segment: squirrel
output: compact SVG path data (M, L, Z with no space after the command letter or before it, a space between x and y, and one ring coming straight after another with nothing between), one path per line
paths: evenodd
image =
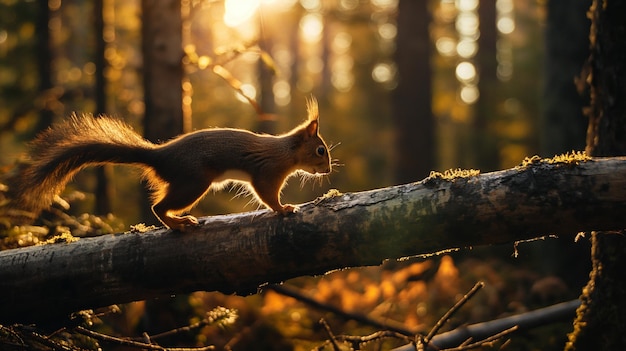
M21 171L12 191L15 202L23 209L37 213L51 205L55 196L60 193L76 172L89 165L120 164L131 164L143 169L145 178L153 192L152 199L152 212L168 228L183 231L198 224L198 220L190 215L177 215L190 209L211 189L219 190L229 182L236 181L245 183L259 202L281 214L296 212L298 207L288 204L281 204L280 195L286 179L300 170L315 175L329 174L332 169L329 149L319 132L319 117L317 101L313 98L307 101L308 120L288 132L278 136L254 133L243 129L223 128L209 128L181 135L161 144L155 144L143 138L128 125L120 120L106 116L96 117L85 115L79 117L75 114L65 121L53 126L40 134L31 142L30 149L31 162Z

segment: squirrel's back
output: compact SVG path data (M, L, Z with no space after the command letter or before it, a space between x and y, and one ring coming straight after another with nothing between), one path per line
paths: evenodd
M94 117L90 115L77 116L73 115L65 121L51 127L37 136L30 144L30 160L23 170L16 175L15 179L9 179L9 189L12 199L20 209L37 212L51 205L54 198L65 186L75 173L86 166L107 163L142 163L149 160L156 145L144 139L128 125L120 120L108 117Z
M31 144L31 162L8 183L10 196L16 208L29 211L36 214L50 205L74 174L86 166L110 163L140 165L143 169L145 178L153 191L153 213L169 228L181 230L198 224L197 218L189 215L178 216L192 207L202 198L214 183L217 188L227 181L244 181L259 202L279 213L286 214L296 211L295 205L281 204L280 193L286 179L299 170L314 175L328 174L333 169L328 147L319 133L319 115L316 101L312 99L307 104L308 120L287 133L275 136L262 135L239 129L218 128L201 130L183 135L159 145L154 144L144 139L123 122L109 117L73 116L64 122L54 126L40 134Z

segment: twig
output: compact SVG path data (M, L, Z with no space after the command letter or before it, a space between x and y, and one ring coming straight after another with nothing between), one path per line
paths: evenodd
M397 332L384 330L385 331L378 331L368 335L364 336L339 335L335 337L337 340L349 342L353 343L357 342L362 344L371 342L379 339L388 338L394 338L403 340L407 342L411 342L414 340L406 336Z
M259 44L255 41L253 42L247 43L237 48L233 48L218 55L217 58L212 59L212 62L204 67L200 67L198 64L198 55L195 51L187 52L186 54L189 61L200 69L211 69L215 74L223 79L237 92L247 100L254 109L258 116L263 116L264 113L261 107L254 98L247 95L242 89L242 83L232 75L232 73L223 66L246 52L258 52L264 62L268 65L274 67L270 56L264 50L258 49L253 49L254 46Z
M326 342L313 350L322 350L327 345L332 343L334 350L340 350L337 341L345 342L351 344L353 350L360 350L361 345L384 338L393 338L402 340L411 343L415 342L414 339L393 331L385 330L378 331L365 336L339 335L335 336L324 319L320 319L320 324L323 325L329 338Z
M79 348L71 347L58 343L51 339L34 331L31 331L27 332L29 336L30 337L36 340L36 342L40 343L46 346L50 347L54 350L67 351L73 351L80 350Z
M518 326L514 326L510 328L493 335L483 340L473 343L471 343L454 348L444 349L440 351L461 351L473 349L486 346L486 345L495 341L509 334L518 330Z
M134 341L111 336L93 331L85 328L81 326L74 328L77 333L85 335L98 340L114 343L120 345L132 347L137 348L145 348L151 350L165 350L165 348L161 346L157 345L153 345L141 342Z
M231 72L222 66L217 64L212 66L212 71L217 75L224 80L236 91L248 101L255 110L256 114L260 116L264 114L262 109L260 105L251 97L246 94L243 90L241 81L234 77Z
M253 328L257 326L261 320L257 319L251 326L247 326L242 329L235 335L224 345L223 349L226 351L232 351L234 345L235 345L240 342L243 338L249 335L253 329Z
M231 324L237 319L237 311L233 309L229 309L222 307L217 307L205 314L208 315L198 322L187 326L170 330L150 336L146 334L144 337L147 340L152 340L170 336L183 332L190 332L196 329L216 324Z
M212 346L193 348L168 348L157 345L134 341L111 336L93 331L80 326L73 328L76 332L93 338L99 340L135 348L144 349L166 351L198 351L213 350L216 348Z
M18 333L10 327L6 327L2 325L0 325L0 329L8 334L12 335L16 340L18 340L22 347L23 346L25 345L24 341Z
M333 349L336 351L340 351L340 348L333 333L332 332L329 326L323 318L319 320L319 322L324 328L329 337L329 339L332 345L333 345Z
M440 329L449 319L456 312L484 286L484 282L479 282L474 285L474 287L465 295L452 307L442 316L424 339L424 344L428 345L429 342Z
M294 298L314 308L330 312L346 320L352 320L383 330L390 330L409 337L413 337L420 332L417 332L406 328L398 323L394 323L390 321L383 322L362 314L347 312L336 307L322 302L305 295L293 288L288 287L285 285L269 284L266 289L272 290L282 295Z
M174 335L183 332L190 332L195 329L198 329L211 324L211 323L208 318L204 319L191 325L170 330L150 336L150 339L157 339L166 337Z

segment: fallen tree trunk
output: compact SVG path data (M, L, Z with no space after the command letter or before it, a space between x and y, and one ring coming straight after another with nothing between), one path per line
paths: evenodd
M434 253L445 249L512 242L552 234L573 236L580 231L626 229L626 157L552 163L537 160L516 168L487 174L451 177L432 176L420 182L364 192L329 195L302 206L298 213L284 217L265 211L201 218L201 226L185 233L161 229L143 233L134 232L81 239L75 242L31 247L0 252L0 323L51 321L77 310L202 290L244 294L253 293L262 285L304 275L322 274L330 270L356 266L380 264L382 260Z

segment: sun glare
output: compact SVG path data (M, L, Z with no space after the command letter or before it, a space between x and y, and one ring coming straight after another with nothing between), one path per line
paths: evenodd
M320 40L322 35L323 28L323 24L321 16L317 14L308 14L303 16L300 22L301 35L304 40L308 42L316 42Z
M247 83L241 85L241 91L249 98L256 99L257 90L256 89L252 84L247 84ZM236 96L239 101L244 102L248 102L248 99L240 93L237 93Z
M226 0L225 3L224 22L227 26L232 27L236 27L242 24L251 18L259 7L261 0Z
M456 68L456 74L457 78L459 81L468 83L473 81L476 77L476 71L475 66L471 63L466 61L458 64Z

